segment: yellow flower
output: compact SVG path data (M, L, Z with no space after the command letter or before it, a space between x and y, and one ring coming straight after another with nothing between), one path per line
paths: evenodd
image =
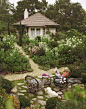
M7 97L10 98L10 96Z
M0 107L3 108L3 106Z

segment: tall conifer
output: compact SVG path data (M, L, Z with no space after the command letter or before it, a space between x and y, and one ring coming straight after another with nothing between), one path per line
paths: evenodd
M9 24L8 22L8 35L10 35L10 31Z
M22 29L21 22L20 20L20 24L19 33L19 45L22 46Z

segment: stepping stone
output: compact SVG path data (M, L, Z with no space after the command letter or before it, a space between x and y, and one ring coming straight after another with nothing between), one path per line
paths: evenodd
M21 87L18 88L21 89Z
M63 89L60 91L65 92L66 92L66 89Z
M58 86L55 88L54 89L56 92L60 90L60 87Z
M56 92L60 95L64 94L60 91L61 92Z
M16 86L12 89L11 90L12 93L16 93L17 91L17 86Z
M16 83L19 85L25 84L23 83Z
M29 93L29 97L33 97L34 95L35 94Z
M52 82L50 86L55 86L54 82L53 84Z
M43 99L43 96L37 96L37 98L42 99Z
M46 98L50 98L50 96L49 95L45 95Z
M75 80L75 78L70 78L71 80Z
M71 83L68 83L68 85L71 85Z
M73 84L73 87L77 86L79 84Z
M82 89L84 89L84 87L79 87Z
M27 86L22 86L22 87L27 89Z
M30 102L33 103L33 101Z
M39 95L43 95L43 91L39 91L35 94Z
M46 106L46 101L40 100L38 100L38 104L39 103L44 106L45 104Z
M18 93L18 95L25 95L22 93Z
M84 87L84 84L81 84L82 87Z
M28 92L25 90L18 90L21 92Z
M68 88L71 88L71 85L69 85Z
M34 98L32 100L34 101L38 98Z
M69 84L70 83L74 83L74 80L68 79Z

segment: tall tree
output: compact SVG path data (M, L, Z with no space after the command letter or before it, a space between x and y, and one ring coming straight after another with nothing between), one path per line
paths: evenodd
M46 10L47 4L46 0L42 0L42 2L41 2L37 0L21 0L23 1L18 1L17 4L19 5L17 5L15 10L13 11L13 15L16 21L19 21L23 19L24 17L24 11L26 7L29 13L29 16L37 12L38 11Z
M64 29L77 28L78 28L81 23L83 19L83 17L81 13L82 13L82 9L83 10L81 5L79 4L81 3L71 3L71 1L69 0L56 0L55 4L53 5L49 5L46 12L45 11L45 15L54 21L60 24L61 31L64 27Z
M10 11L14 8L13 4L12 4L8 2L6 1L8 0L0 0L0 20L1 20L5 22L12 22L13 19L11 14L8 12Z
M21 22L20 20L20 24L19 33L19 45L22 46L22 27Z

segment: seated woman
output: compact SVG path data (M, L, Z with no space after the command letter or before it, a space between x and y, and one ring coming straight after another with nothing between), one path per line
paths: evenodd
M56 66L54 70L55 72L55 79L61 79L62 77L57 68Z
M57 67L54 69L55 73L55 82L59 83L63 83L67 81L64 81L67 79L69 75L69 71L68 67L65 68L63 73L61 74L63 75L60 74L57 68Z

